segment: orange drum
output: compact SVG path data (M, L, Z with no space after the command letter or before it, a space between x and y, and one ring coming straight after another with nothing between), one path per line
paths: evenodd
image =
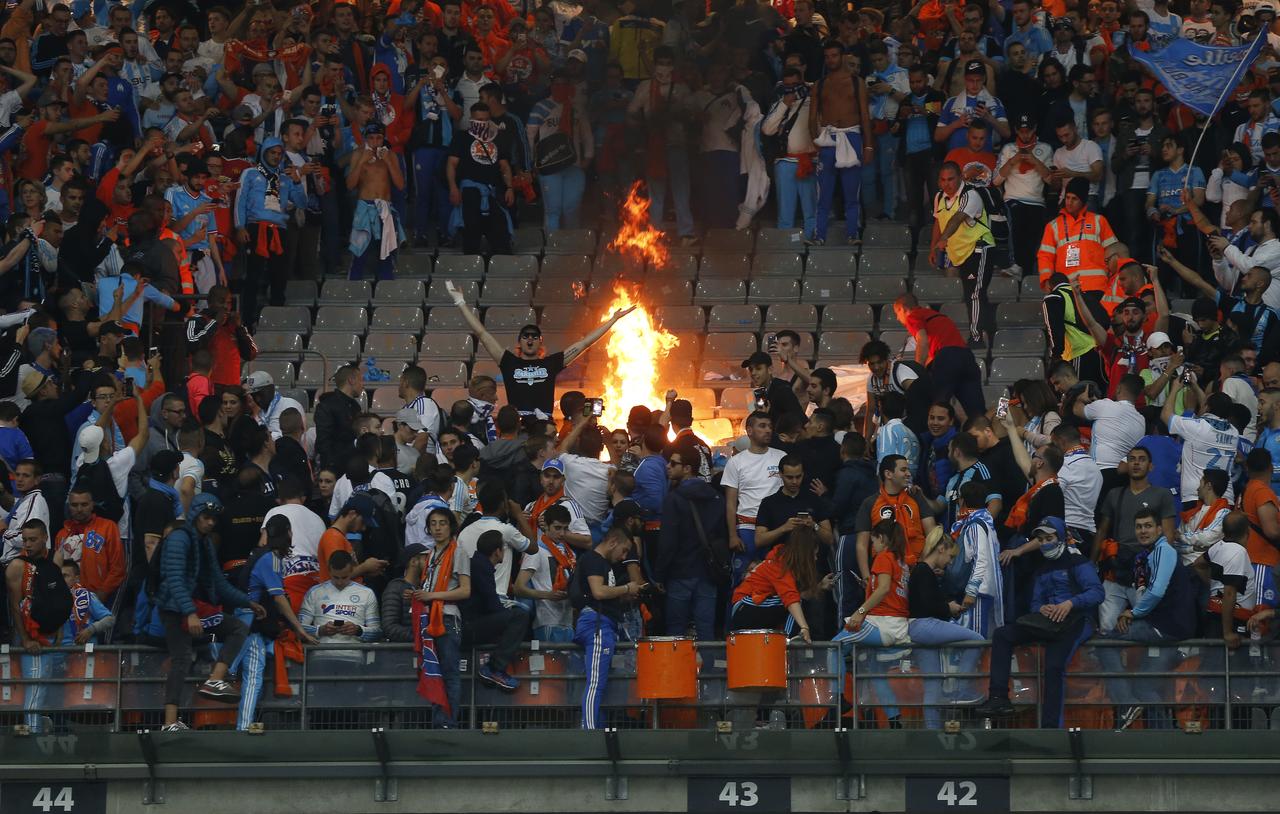
M512 695L515 702L522 706L563 706L569 703L566 699L566 682L563 677L567 672L567 654L562 651L537 651L521 655L509 668L511 673L528 676L521 680L518 688Z
M786 651L787 639L784 633L773 630L749 630L730 633L726 641L727 663L727 687L731 690L770 689L777 690L786 688Z
M681 699L696 698L698 693L697 678L697 657L693 639L685 637L651 637L640 639L636 647L637 696L646 699Z

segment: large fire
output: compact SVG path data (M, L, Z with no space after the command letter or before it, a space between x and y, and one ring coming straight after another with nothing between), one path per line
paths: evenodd
M664 405L664 393L658 390L660 364L680 342L676 336L658 326L648 308L638 297L640 286L617 278L613 283L614 297L601 316L602 323L617 311L635 306L635 310L617 324L607 337L605 348L608 359L602 390L604 402L603 427L624 428L629 409L637 404L660 410ZM620 231L608 249L631 259L640 267L647 263L654 272L666 265L668 254L661 233L648 223L649 201L640 195L640 184L636 183L622 207Z

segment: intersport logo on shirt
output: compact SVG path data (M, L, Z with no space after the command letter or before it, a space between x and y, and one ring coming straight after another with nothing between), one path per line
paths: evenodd
M329 617L342 617L353 618L356 616L358 608L356 605L340 604L328 604L322 603L321 608L322 615Z

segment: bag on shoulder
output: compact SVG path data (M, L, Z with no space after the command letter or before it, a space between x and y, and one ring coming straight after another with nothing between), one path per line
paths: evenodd
M941 580L944 592L950 597L958 596L964 593L975 566L975 561L967 559L967 554L963 541L964 535L974 521L965 520L955 535L955 541L957 545L957 553L944 571Z
M578 159L577 153L569 134L557 132L538 140L535 150L534 165L538 173L542 175L550 175L560 172L576 163Z
M61 569L53 560L51 555L38 560L22 556L19 558L35 567L35 576L31 589L30 616L42 635L55 635L69 619L72 611L72 594L63 577Z

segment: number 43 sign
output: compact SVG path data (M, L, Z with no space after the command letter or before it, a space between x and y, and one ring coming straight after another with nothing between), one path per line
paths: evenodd
M690 777L687 782L687 810L691 812L741 812L786 814L791 811L790 780L785 777L758 777L749 779L732 777Z
M912 814L916 812L970 812L977 814L1008 811L1010 799L1009 782L1008 777L908 777L906 783L906 810Z
M106 814L106 784L94 782L80 783L8 783L0 784L0 814Z

